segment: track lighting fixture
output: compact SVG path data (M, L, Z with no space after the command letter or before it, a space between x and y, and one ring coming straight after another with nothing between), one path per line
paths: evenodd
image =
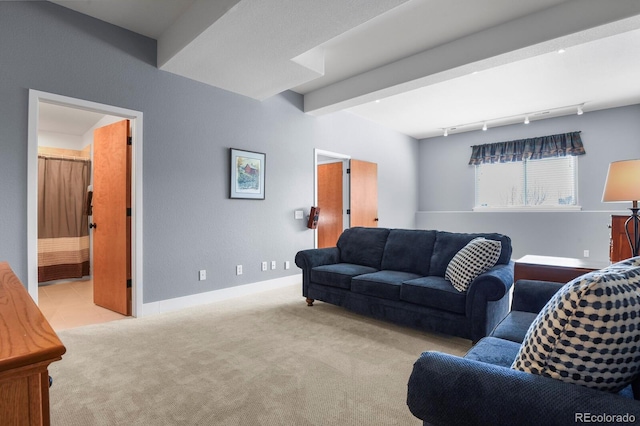
M540 119L554 117L571 114L577 110L577 115L582 115L585 103L581 103L543 110L537 111L528 111L521 114L503 117L490 118L485 120L459 124L445 128L440 128L444 136L448 136L450 130L455 134L466 131L477 130L481 124L483 132L488 130L489 124L493 127L497 127L507 125L512 125L518 123L530 124L531 120L535 121Z

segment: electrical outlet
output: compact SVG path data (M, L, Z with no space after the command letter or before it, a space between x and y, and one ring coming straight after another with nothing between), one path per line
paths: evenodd
M199 273L199 280L202 281L206 280L206 270L200 270Z
M584 250L583 252L583 256L586 258L587 258L591 255L590 254L589 250Z
M236 275L242 275L243 271L242 265L236 265Z
M268 263L265 261L263 261L261 265L261 270L263 271L267 271L268 267Z
M274 270L276 269L276 261L271 261L271 269Z
M290 261L285 261L284 264L284 269L286 270L290 269Z

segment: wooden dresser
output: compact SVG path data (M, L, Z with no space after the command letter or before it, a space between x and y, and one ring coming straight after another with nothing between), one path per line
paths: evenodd
M6 262L0 262L0 424L5 425L49 425L49 382L48 367L50 363L60 360L66 349L22 284Z
M631 247L630 246L625 229L625 223L629 216L625 216L611 215L610 236L610 261L613 263L632 257Z
M514 282L520 279L538 280L565 283L579 276L608 266L609 262L595 261L591 261L588 259L582 259L531 255L527 255L515 261L514 270Z

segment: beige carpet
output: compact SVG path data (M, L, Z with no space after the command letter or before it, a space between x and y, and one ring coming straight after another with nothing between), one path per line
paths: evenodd
M421 425L420 421L411 415L406 405L407 382L413 363L422 351L439 350L461 355L470 347L470 341L425 333L356 315L337 307L319 302L308 308L301 295L300 286L292 286L255 295L139 319L128 319L58 332L68 351L62 360L49 366L55 382L50 390L51 419L54 426L97 425Z

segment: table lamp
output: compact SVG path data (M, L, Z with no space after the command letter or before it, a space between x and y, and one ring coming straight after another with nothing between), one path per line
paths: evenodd
M618 161L610 163L607 176L602 199L603 202L625 202L632 201L632 206L630 209L632 213L625 223L625 229L633 257L638 256L640 243L640 219L638 215L638 200L640 200L640 159L628 160Z

